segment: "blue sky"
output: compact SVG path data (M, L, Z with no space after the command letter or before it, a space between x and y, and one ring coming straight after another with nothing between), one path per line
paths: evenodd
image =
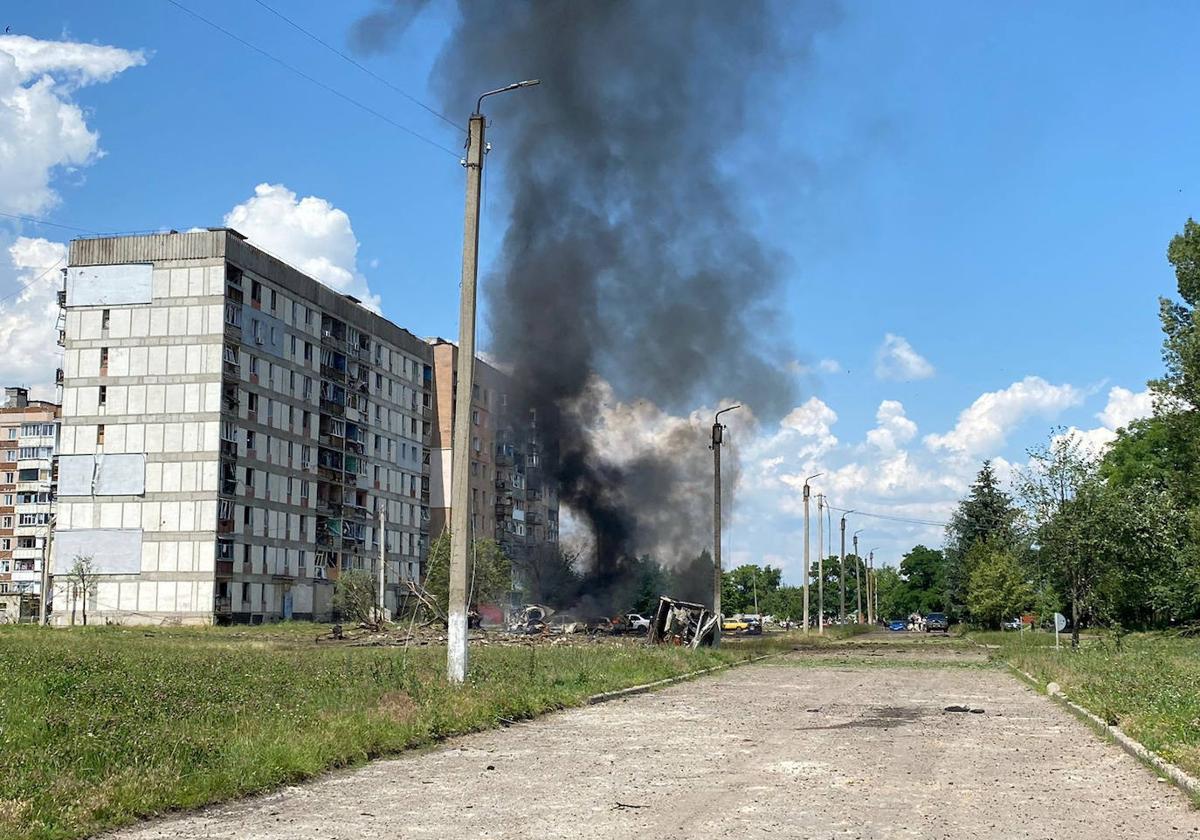
M782 67L755 106L745 135L732 138L729 159L757 233L787 257L785 312L799 361L816 371L803 377L806 405L789 427L744 429L746 469L730 539L737 557L796 565L793 475L812 466L844 473L828 490L840 505L940 519L982 456L1014 464L1057 423L1091 431L1130 416L1147 379L1160 371L1156 296L1174 290L1165 244L1200 204L1200 109L1195 108L1200 8L1191 3L865 3L847 4L810 62ZM324 200L316 216L344 210L353 231L347 276L378 296L384 314L419 334L455 336L463 174L455 157L351 106L161 0L130 0L118 4L46 0L7 8L1 23L20 36L141 51L143 63L84 86L61 86L63 100L77 104L103 155L46 170L56 199L29 211L0 195L0 208L102 231L215 225L265 183ZM441 145L458 150L462 133L330 54L252 1L188 0L184 4ZM429 72L446 32L448 13L434 7L390 55L360 60L413 96L432 103ZM297 22L345 50L347 28L375 3L274 2ZM876 521L868 538L892 559L914 538L937 542L937 529L906 529ZM877 376L878 354L888 334L901 338L926 367L908 360L895 380ZM39 237L61 243L70 232L0 220L0 248ZM503 217L495 197L485 206L483 255L494 253ZM0 268L0 295L9 293L32 269L16 258ZM321 259L326 238L298 246L297 263ZM504 126L496 125L489 165L504 167ZM1006 395L985 402L961 427L960 414L988 392ZM347 232L334 224L333 236L345 262ZM925 440L961 428L953 446ZM10 379L23 377L18 357L1 370ZM288 210L286 194L257 211ZM463 123L472 103L463 103L450 118ZM870 432L890 428L892 449ZM891 485L869 477L899 469Z

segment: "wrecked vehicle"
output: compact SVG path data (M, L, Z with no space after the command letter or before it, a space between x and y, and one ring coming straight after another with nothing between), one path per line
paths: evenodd
M676 600L662 595L650 627L647 641L652 644L674 644L694 648L713 645L719 630L719 617L714 614L704 605Z
M533 634L545 632L549 626L549 619L556 611L551 607L535 604L528 604L514 610L510 617L509 624L509 630L520 633Z

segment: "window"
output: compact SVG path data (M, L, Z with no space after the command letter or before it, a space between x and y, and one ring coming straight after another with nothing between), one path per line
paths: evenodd
M308 400L312 399L313 383L312 378L306 376L304 380L303 391L303 399Z
M97 426L97 445L102 445L105 440L105 425L101 424Z
M257 412L258 408L258 395L254 393L248 394L247 407L250 412Z
M262 297L262 285L257 281L252 281L251 293L251 297L253 301L261 303Z
M225 306L225 322L230 325L240 328L242 324L242 311L239 305L228 301Z
M475 452L481 452L481 443L479 437L473 437L472 442L472 447Z
M250 584L247 582L243 582L242 587L242 602L250 602Z
M222 425L222 439L226 441L233 442L237 442L237 428L232 422L226 421Z
M239 352L237 347L230 345L224 345L223 352L223 361L234 367L239 366Z
M475 425L479 425L480 421L480 414L478 410L472 409L472 423Z
M298 348L298 338L293 334L290 338L290 355L293 359L296 357Z
M15 480L15 476L13 472L5 472L4 475L4 480L5 484L13 484Z
M305 317L304 321L307 326L311 326L313 323L313 310L305 307L304 312Z
M244 484L247 491L252 492L254 488L254 469L246 466L244 474Z
M110 309L102 309L102 318L101 327L102 331L108 331L110 327L110 316L111 312Z
M14 494L5 494L3 504L10 507L14 505Z
M13 516L5 516L0 519L0 527L7 529L11 529L13 526Z
M254 356L249 356L249 368L251 375L258 375L259 371L258 358Z
M309 342L305 342L304 347L304 351L303 358L305 362L312 362L312 344Z
M243 509L243 524L252 528L253 522L253 509L249 506L245 506Z
M276 343L277 337L276 327L272 325L269 329L269 337L270 343L273 347Z
M107 386L99 386L98 391L98 406L105 406L107 402Z
M0 550L4 550L6 551L11 550L12 545L11 544L12 542L10 538L0 539Z
M103 376L107 371L109 360L109 348L103 346L100 350L100 372Z
M302 480L300 483L300 499L309 499L309 482Z
M8 439L13 440L18 439L19 429L15 426L10 426L7 431L7 435Z
M275 311L277 307L277 296L276 291L272 289L270 292L270 310Z
M256 449L256 432L247 429L246 436L246 446L247 452Z

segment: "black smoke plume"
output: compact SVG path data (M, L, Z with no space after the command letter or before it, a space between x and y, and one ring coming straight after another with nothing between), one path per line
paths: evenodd
M548 443L542 465L559 486L561 502L592 531L595 555L587 587L600 603L620 580L626 558L653 548L667 564L697 554L711 542L711 473L707 423L677 424L650 450L594 445L604 381L621 401L644 398L669 411L684 413L732 397L747 403L759 418L771 418L795 405L795 379L783 368L789 354L775 315L781 262L755 235L737 198L744 171L727 171L748 114L762 90L777 90L773 76L807 54L814 36L835 21L835 10L822 2L779 6L753 0L459 0L457 23L436 65L433 78L447 112L467 115L480 93L522 79L541 78L541 86L485 100L490 139L503 161L489 161L504 177L490 188L508 207L502 252L485 279L492 352L511 365L525 405L536 410L541 437ZM365 52L388 48L425 3L385 2L352 31L353 46ZM755 178L791 178L788 161L770 157L777 145L767 141Z

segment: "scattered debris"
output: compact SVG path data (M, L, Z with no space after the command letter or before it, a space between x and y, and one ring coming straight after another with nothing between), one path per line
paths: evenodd
M637 809L649 807L648 805L642 804L635 804L616 802L611 810L633 809Z
M674 600L666 596L662 596L649 631L648 642L652 644L672 644L694 648L712 645L718 632L718 617L711 613L704 605Z
M957 705L946 706L944 712L961 713L982 714L986 711L981 708L972 708L967 706Z

